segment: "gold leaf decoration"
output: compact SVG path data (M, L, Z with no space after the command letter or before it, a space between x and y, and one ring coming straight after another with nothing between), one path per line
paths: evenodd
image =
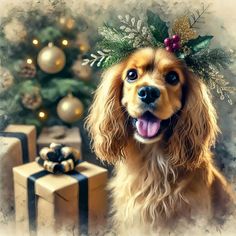
M188 41L197 37L196 31L192 28L191 28L188 16L183 16L179 18L173 23L172 31L173 29L173 33L179 35L181 39L181 42L182 44Z
M207 82L209 84L209 88L215 90L219 96L221 100L227 100L227 101L231 106L233 103L231 97L230 99L230 94L235 93L236 91L236 87L232 87L228 86L229 82L225 80L224 76L220 74L220 72L216 69L214 67L210 67L209 74L210 77Z

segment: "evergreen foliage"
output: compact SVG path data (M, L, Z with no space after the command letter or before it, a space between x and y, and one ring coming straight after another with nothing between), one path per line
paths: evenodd
M198 10L189 17L185 15L177 19L169 29L167 23L162 20L159 16L150 10L147 10L147 14L146 21L130 15L118 16L119 22L119 26L117 27L106 24L98 31L101 36L101 40L97 45L97 53L91 54L91 58L84 59L84 64L96 65L100 67L106 68L121 61L138 48L147 47L165 47L165 39L171 40L171 33L181 38L181 46L174 52L179 59L184 61L196 74L208 84L211 89L215 89L220 96L221 101L226 98L231 105L232 103L229 94L235 92L236 88L228 86L228 82L224 78L221 70L228 69L232 61L232 53L226 51L222 48L212 48L210 47L213 36L210 35L198 36L195 30L198 24L203 23L202 19L208 10L209 6L206 7L203 5L201 10Z
M1 122L7 117L11 123L19 123L34 124L40 127L43 125L63 124L56 113L56 107L59 100L70 92L79 98L86 108L89 106L95 85L93 80L87 81L76 79L71 68L74 63L79 57L84 55L76 44L77 34L87 29L87 24L83 18L73 14L68 9L60 8L55 8L55 10L49 14L37 9L33 9L26 12L20 12L16 9L12 10L8 17L2 19L0 35L0 49L1 67L6 68L10 71L14 78L14 85L9 89L0 94L0 114ZM64 51L66 58L66 63L63 69L59 72L55 74L49 74L40 69L37 63L37 57L41 49L47 46L49 42L53 42L53 44ZM5 28L13 19L22 24L26 31L26 37L18 42L14 40L10 40L6 36ZM39 89L39 95L42 99L42 104L37 110L27 109L22 103L22 95L33 92L35 87ZM21 71L22 63L26 62L27 58L31 58L36 68L35 75L31 78L23 78ZM37 117L38 111L42 108L50 111L49 118L44 124ZM71 30L59 23L60 17L69 17L73 19L74 25ZM65 39L69 42L68 45L63 45L61 41ZM39 42L36 46L31 42L36 38Z

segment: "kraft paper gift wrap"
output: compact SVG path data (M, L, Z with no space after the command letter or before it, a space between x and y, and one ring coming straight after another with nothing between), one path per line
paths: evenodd
M44 128L38 138L37 142L38 150L39 150L44 147L48 147L50 144L51 143L56 143L63 144L66 146L68 146L76 148L81 152L81 137L80 132L78 127L69 128L62 126L55 126L51 127L48 127Z
M34 126L26 125L9 125L4 132L0 132L0 211L3 215L7 215L13 211L14 207L13 177L12 168L34 160L36 155L36 130Z
M16 209L16 223L17 235L32 235L34 231L37 236L42 235L79 235L82 233L86 235L96 230L97 227L105 224L107 205L106 190L105 190L107 179L107 170L87 162L81 162L76 170L66 174L55 175L44 170L38 163L34 162L14 168L15 205Z

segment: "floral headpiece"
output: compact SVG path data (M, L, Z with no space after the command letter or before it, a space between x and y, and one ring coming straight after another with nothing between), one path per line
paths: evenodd
M178 58L185 61L186 65L194 71L211 89L215 89L220 96L221 100L227 99L227 101L232 105L232 101L228 94L236 91L236 87L229 87L227 82L224 78L220 71L223 69L227 69L232 60L231 61L232 52L219 48L209 48L213 36L209 35L202 36L197 35L196 28L197 23L201 23L202 17L207 11L208 7L204 7L201 11L198 10L189 17L185 15L174 21L170 28L168 28L167 23L162 20L158 15L147 9L147 21L145 22L138 18L128 15L122 16L118 16L119 20L119 26L115 26L106 24L101 28L99 28L99 33L101 36L101 40L97 46L98 49L96 54L91 54L91 59L84 59L84 64L97 65L98 67L107 68L116 63L118 63L138 48L147 47L157 47L164 48L168 51L175 53Z

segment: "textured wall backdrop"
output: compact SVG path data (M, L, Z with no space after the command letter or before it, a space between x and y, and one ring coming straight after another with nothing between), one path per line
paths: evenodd
M160 12L163 17L169 20L173 19L178 15L183 13L183 9L188 9L195 10L199 8L200 4L200 0L148 0L144 1L132 0L99 0L67 0L66 5L78 13L86 17L95 28L99 26L111 16L114 12L125 13L137 13L141 16L145 14L147 8L151 8L155 11ZM203 25L200 32L207 34L211 34L215 36L213 43L236 50L236 0L207 0L205 1L201 1L207 4L211 3L210 14L206 15L205 20L206 24ZM222 132L222 133L219 137L219 145L225 146L227 150L224 154L231 156L231 167L225 172L230 172L229 177L236 176L236 102L236 96L232 94L233 105L231 106L227 103L218 99L214 100L218 110L219 122ZM0 18L7 15L9 10L13 7L15 7L20 11L29 9L34 6L38 6L48 12L58 0L0 0ZM88 152L91 158L93 157L89 151L89 144L85 132L82 133L85 138L83 150L84 152ZM228 74L228 78L235 87L236 85L236 78L232 74ZM0 225L0 235L7 235L4 229L8 225ZM236 76L236 61L232 66L232 71ZM3 216L0 215L0 223ZM229 228L234 227L230 223Z

